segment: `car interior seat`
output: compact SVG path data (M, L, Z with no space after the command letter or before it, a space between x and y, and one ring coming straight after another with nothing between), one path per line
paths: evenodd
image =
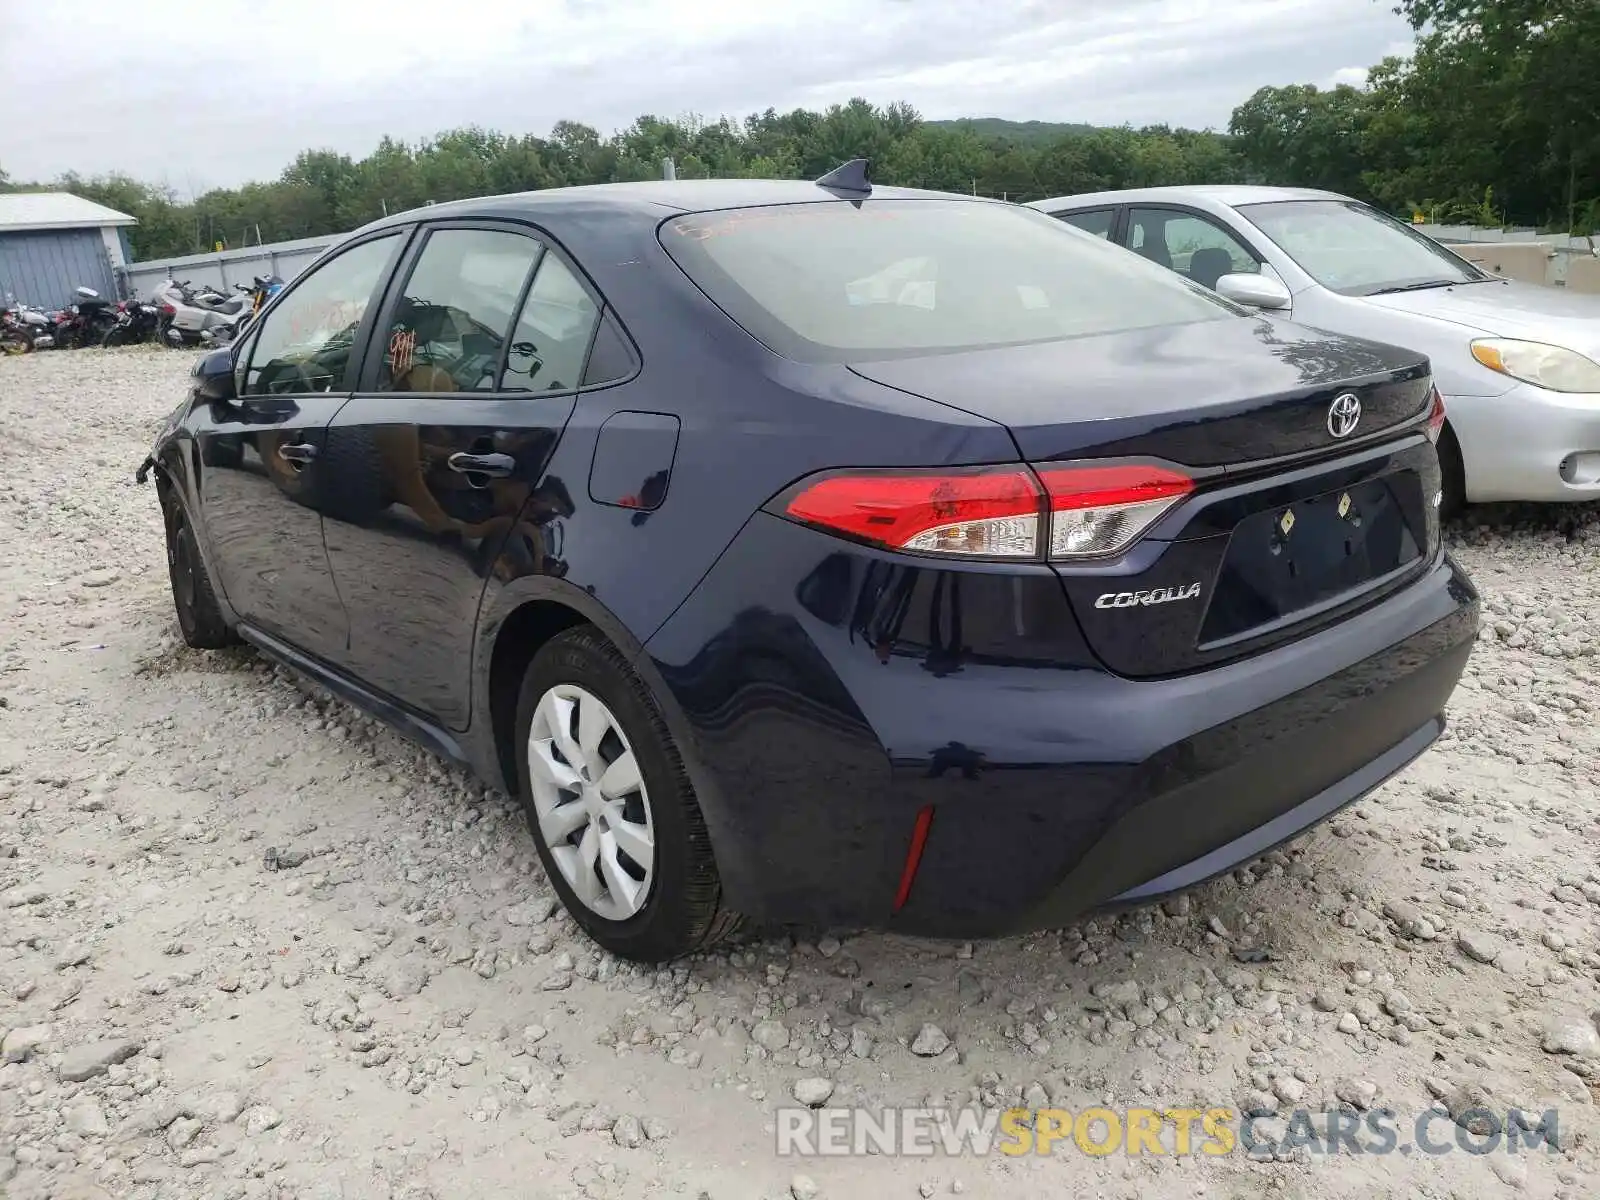
M1232 258L1226 250L1216 247L1209 247L1194 251L1190 259L1189 276L1193 281L1213 289L1222 275L1230 273L1233 268Z

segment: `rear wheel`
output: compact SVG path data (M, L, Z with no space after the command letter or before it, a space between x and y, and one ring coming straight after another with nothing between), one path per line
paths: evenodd
M126 328L118 324L106 331L100 343L103 348L110 348L124 344L127 339Z
M169 572L176 613L185 642L193 648L216 649L236 644L240 640L227 624L216 598L191 527L180 502L168 495L163 495Z
M739 919L721 906L721 887L706 826L685 767L649 691L622 655L592 627L582 626L556 636L535 655L522 681L516 726L519 789L540 858L563 904L582 928L607 951L635 961L660 963L708 946L736 929Z

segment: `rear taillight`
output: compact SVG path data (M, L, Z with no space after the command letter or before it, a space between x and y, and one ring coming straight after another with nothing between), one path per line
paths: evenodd
M1442 433L1446 420L1446 411L1442 395L1434 385L1431 395L1431 404L1426 429L1426 435L1431 442L1437 443Z
M1035 477L1024 466L931 472L864 472L831 475L804 486L785 503L784 513L792 519L893 549L986 558L1031 558L1039 556L1042 497Z
M1057 467L1041 466L1036 468L1050 499L1050 558L1072 558L1108 555L1123 550L1137 540L1154 522L1194 488L1193 479L1173 469L1154 465L1118 465L1102 466Z
M172 316L176 314L176 309L171 303L164 303L160 306L160 310L163 315Z
M799 485L781 503L781 512L790 519L893 550L980 559L1073 559L1101 557L1127 550L1163 514L1195 488L1191 478L1172 468L1153 464L1091 464L1016 466L928 471L870 471L833 473Z

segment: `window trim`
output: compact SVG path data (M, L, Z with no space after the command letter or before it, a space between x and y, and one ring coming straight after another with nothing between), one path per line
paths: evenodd
M632 370L627 376L604 383L546 392L503 390L504 365L510 342L510 333L496 374L496 390L476 392L406 392L407 396L432 399L469 398L477 400L507 400L567 396L616 386L636 379L642 371L642 357L638 343L594 281L561 243L546 228L533 222L500 217L474 217L466 216L417 221L412 231L413 236L401 261L395 265L381 300L380 312L387 322L432 232L450 229L480 229L519 234L535 240L542 248L526 278L513 314L513 332L522 312L522 307L547 256L554 255L596 306L598 317L585 350L579 380L586 371L601 321L609 310L630 351ZM376 389L378 356L371 353L370 337L354 393L368 397L398 394Z
M1122 217L1121 240L1117 243L1132 253L1139 253L1131 244L1133 228L1133 213L1137 210L1154 210L1174 212L1206 221L1231 237L1256 261L1258 269L1269 262L1256 245L1232 223L1206 210L1187 204L1156 201L1128 201ZM1182 274L1171 267L1175 274Z
M232 362L236 395L242 404L261 398L263 394L246 392L244 385L263 330L274 313L307 280L338 258L363 245L390 237L397 237L396 248L380 269L378 282L357 330L352 347L352 377L346 381L352 385L337 392L318 393L276 393L272 395L348 395L355 391L364 377L373 329L378 315L387 299L398 264L405 261L416 231L415 224L407 223L375 229L366 234L349 238L328 249L285 285L251 322L247 335L234 352Z

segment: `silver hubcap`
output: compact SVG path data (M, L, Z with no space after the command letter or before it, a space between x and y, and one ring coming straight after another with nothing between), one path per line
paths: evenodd
M620 921L635 915L647 900L653 875L654 845L651 808L635 755L616 718L604 703L580 686L564 684L550 688L537 703L529 734L528 757L531 791L540 832L561 875L585 906L603 918Z

